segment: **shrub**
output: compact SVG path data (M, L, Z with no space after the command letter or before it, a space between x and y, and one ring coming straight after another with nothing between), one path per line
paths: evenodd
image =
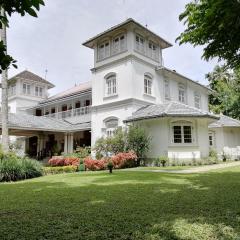
M77 166L71 165L70 166L66 166L52 167L45 167L44 166L43 171L45 175L53 174L68 173L72 173L77 171Z
M27 158L22 158L18 157L12 153L3 156L0 160L0 182L3 181L15 181L32 178L41 176L42 174L42 166L38 161Z
M160 156L159 159L160 164L161 164L164 168L169 161L169 158L166 156Z
M48 162L49 165L53 167L60 166L68 166L72 165L77 166L79 165L80 159L76 157L72 157L60 156L53 156Z
M84 163L87 170L91 170L94 171L98 170L102 170L106 169L106 167L107 161L104 159L97 160L90 158L92 157L88 157L84 159Z
M131 151L127 152L119 153L111 157L111 160L113 164L114 168L118 168L118 169L122 168L126 168L133 167L136 165L137 156L134 151Z

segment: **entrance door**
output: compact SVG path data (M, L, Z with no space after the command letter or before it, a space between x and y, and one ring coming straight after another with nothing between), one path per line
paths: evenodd
M34 137L30 137L29 140L29 156L32 157L36 157L37 155L37 147L38 139L35 135Z

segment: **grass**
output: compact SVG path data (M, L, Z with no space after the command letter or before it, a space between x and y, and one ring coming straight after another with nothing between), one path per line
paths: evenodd
M125 240L130 239L147 240L221 240L240 239L240 167L236 167L204 174L173 174L149 172L130 172L116 171L111 175L106 172L75 173L47 176L15 183L0 183L0 238L5 240L14 239L22 240L35 239L41 240L52 239L66 239L101 240L112 239Z
M138 170L140 171L141 170L181 170L193 168L200 167L198 166L168 166L164 167L160 166L162 167L138 167L133 169Z

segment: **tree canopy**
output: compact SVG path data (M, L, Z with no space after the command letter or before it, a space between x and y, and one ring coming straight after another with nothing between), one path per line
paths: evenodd
M189 43L195 46L199 45L204 46L203 59L208 60L217 57L219 61L224 61L229 68L235 68L240 66L240 0L194 0L185 6L185 10L179 17L179 21L184 21L184 25L186 25L186 29L180 35L176 40L181 44L185 43Z
M39 11L41 5L44 6L44 1L42 0L0 0L0 9L4 9L4 15L0 15L0 29L2 29L3 24L7 26L8 26L8 17L9 17L14 13L19 13L22 17L23 15L28 14L34 17L37 17L37 11ZM15 63L17 62L10 56L11 55L6 54L6 47L3 42L4 41L0 41L0 73L4 70L8 68L11 64L15 67L17 67Z
M206 77L210 83L210 87L213 91L209 99L209 105L210 109L215 113L222 113L231 117L235 118L240 119L240 69L228 70L224 67L216 66L213 72L207 74Z

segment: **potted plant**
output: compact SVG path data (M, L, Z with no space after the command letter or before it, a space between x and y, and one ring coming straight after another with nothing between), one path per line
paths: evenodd
M169 160L167 156L160 156L159 159L159 161L163 168L164 167L165 167L168 161Z
M79 166L79 171L85 171L86 170L85 165L83 159L80 159Z

